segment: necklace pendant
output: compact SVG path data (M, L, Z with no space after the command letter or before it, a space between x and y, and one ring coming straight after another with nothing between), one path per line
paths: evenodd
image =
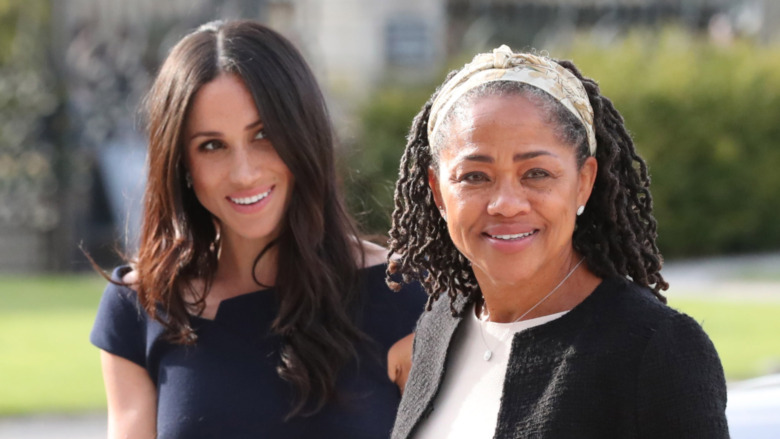
M493 354L491 350L486 350L483 356L483 358L486 362L491 360Z

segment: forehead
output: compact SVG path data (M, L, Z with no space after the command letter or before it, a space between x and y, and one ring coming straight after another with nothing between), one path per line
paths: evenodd
M523 95L515 94L508 95L488 95L475 98L463 107L463 116L457 122L459 131L472 131L479 128L495 128L499 127L520 129L532 127L537 128L547 128L548 122L543 110L537 102Z
M243 124L254 122L258 117L258 111L251 93L241 78L235 74L221 73L216 78L200 87L193 97L186 123L186 128L205 127L234 123Z
M469 154L475 150L490 150L516 152L529 148L545 148L566 146L559 141L554 125L550 122L546 112L536 100L520 95L492 95L477 98L461 106L446 129L440 152L441 158Z

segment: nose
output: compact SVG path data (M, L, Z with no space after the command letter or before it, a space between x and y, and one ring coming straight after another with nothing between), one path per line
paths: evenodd
M262 166L253 156L249 148L245 146L233 148L232 161L232 167L230 175L234 183L246 186L250 186L255 182L262 171Z
M487 208L488 215L498 215L506 217L513 217L520 214L527 213L530 209L530 204L524 188L519 183L508 181L498 181L491 194Z

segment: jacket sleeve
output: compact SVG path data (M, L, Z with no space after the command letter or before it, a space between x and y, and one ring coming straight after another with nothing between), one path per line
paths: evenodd
M642 438L706 438L710 439L729 438L729 433L725 413L727 396L725 379L720 360L712 343L698 323L687 315L678 314L666 320L650 339L643 356L637 379L637 407L638 435Z

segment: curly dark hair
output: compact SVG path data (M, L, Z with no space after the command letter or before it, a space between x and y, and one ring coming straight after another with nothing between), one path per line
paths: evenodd
M621 116L608 98L602 95L596 82L583 76L572 62L553 60L572 73L582 82L594 112L594 125L597 143L598 172L587 209L578 218L573 237L573 248L583 256L589 269L599 277L618 276L629 277L637 284L650 288L659 300L666 303L666 299L659 291L669 289L660 272L663 260L656 243L657 225L652 213L652 198L649 188L650 180L646 163L638 154ZM428 169L436 164L441 136L428 140L428 123L432 105L440 92L441 86L414 118L400 166L399 178L396 185L389 243L389 253L400 255L388 266L388 286L399 288L398 280L407 283L417 280L423 284L429 295L427 310L444 291L451 299L451 312L456 313L453 303L459 294L470 300L480 300L481 292L468 260L457 249L449 236L446 223L438 211L428 180ZM458 115L452 115L473 100L491 94L509 94L522 95L530 99L542 109L561 140L577 148L577 162L580 167L589 154L584 127L565 107L545 92L525 84L496 81L476 88L461 98L442 123L446 124ZM459 71L452 71L445 80L445 84Z

